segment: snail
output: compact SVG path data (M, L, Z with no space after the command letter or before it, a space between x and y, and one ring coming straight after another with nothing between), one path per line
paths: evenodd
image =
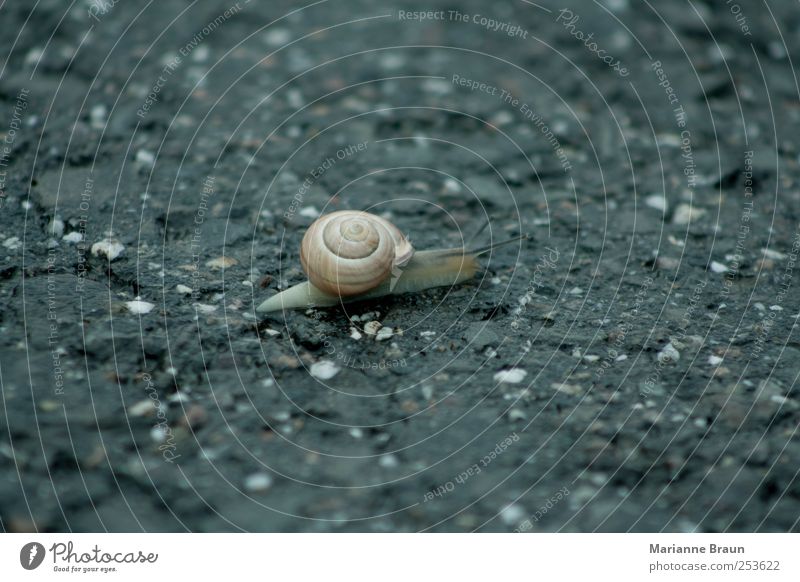
M274 295L259 305L257 311L265 313L289 309L335 306L342 303L391 295L416 292L435 287L456 285L472 278L478 270L478 257L504 244L523 239L525 235L487 246L471 249L464 247L415 251L408 239L398 228L386 219L366 212L345 210L324 215L316 220L305 233L301 244L300 261L309 280Z

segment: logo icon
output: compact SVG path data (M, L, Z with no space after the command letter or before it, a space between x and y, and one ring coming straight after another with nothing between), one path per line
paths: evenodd
M43 545L37 542L30 542L23 546L20 552L20 562L23 568L27 570L33 570L40 566L45 557L45 549Z

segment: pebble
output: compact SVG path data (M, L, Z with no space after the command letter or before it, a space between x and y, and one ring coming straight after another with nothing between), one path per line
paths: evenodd
M661 194L653 194L645 198L645 204L649 207L658 210L662 212L666 211L667 207L667 202L665 196Z
M22 245L19 237L13 236L8 238L3 242L3 246L8 249L13 250L18 248Z
M108 111L105 104L95 104L90 110L90 124L93 129L102 129L105 125L107 118Z
M518 368L513 368L508 370L501 370L494 375L494 381L497 383L505 383L516 384L522 382L527 375L525 370Z
M263 472L258 472L247 476L244 480L244 487L246 491L254 493L267 491L272 486L273 480L271 476Z
M713 260L710 266L711 271L717 273L725 273L728 271L728 267L725 265L721 263Z
M680 358L680 354L678 350L674 347L672 343L668 343L658 354L658 361L662 363L677 362Z
M176 287L176 291L181 294L186 295L193 293L193 289L187 286L180 284L179 283Z
M379 465L384 468L394 468L400 465L398 458L392 454L385 454L380 457L379 461Z
M444 190L449 193L453 193L456 194L461 192L462 188L460 183L454 179L449 178L444 181Z
M661 269L668 270L673 270L677 269L680 265L680 261L676 258L661 256L660 255L656 261L656 265Z
M289 29L283 28L275 28L268 31L264 34L264 39L267 44L274 47L282 46L288 43L292 39L292 35Z
M684 225L688 224L694 220L696 220L703 216L706 212L704 209L684 203L677 206L672 219L673 224L680 225Z
M376 341L384 341L390 338L394 335L394 330L390 327L382 327L377 333L375 337Z
M266 334L271 337L274 337L280 335L279 331L268 328L267 328L263 330L265 334Z
M436 336L436 332L434 331L423 331L419 334L421 338L430 339Z
M52 412L58 410L63 406L59 402L52 400L46 399L48 400L42 400L39 404L39 409L43 412Z
M92 255L97 256L103 255L107 257L109 261L112 261L119 257L125 250L125 246L119 241L115 239L104 239L97 242L92 245L91 250Z
M382 324L377 321L370 321L364 325L363 329L366 334L370 336L375 336L381 328Z
M161 426L158 425L153 427L150 431L150 436L153 441L157 443L163 443L167 438L167 430Z
M770 312L771 311L782 311L783 309L784 308L778 305L773 305L769 307Z
M78 243L83 240L83 236L79 231L74 231L67 234L62 237L62 240L69 243Z
M359 439L363 437L363 432L362 428L354 427L348 430L349 434L352 438Z
M208 315L213 313L217 310L217 306L199 303L195 303L194 306L197 311L202 314Z
M556 382L551 384L551 388L555 390L571 396L579 395L583 391L579 385L560 382Z
M139 299L135 299L137 300L130 301L125 304L129 312L133 314L137 314L141 315L149 313L156 306L153 304Z
M130 406L127 411L129 415L136 417L140 417L153 414L156 410L153 400L149 399L145 399L138 402Z
M708 359L708 363L713 366L717 366L722 363L723 359L723 358L714 355L710 355Z
M515 526L521 523L526 517L526 512L520 505L514 504L510 504L503 508L500 513L501 519L506 526Z
M151 152L147 150L140 150L136 152L135 161L143 167L148 168L153 168L155 161L155 155Z
M355 340L359 340L362 338L362 334L360 333L356 327L350 327L350 338L354 339Z
M786 258L786 255L780 252L772 250L768 248L764 248L763 251L764 257L775 260L781 260Z
M224 269L238 264L238 260L235 259L229 256L224 256L223 257L219 257L210 260L205 263L206 266L213 269Z
M310 370L311 375L316 378L322 380L327 380L333 378L341 369L333 362L329 360L322 360L311 365Z
M56 217L51 220L48 226L48 230L53 237L62 237L64 232L65 224L60 218Z
M308 206L303 208L299 211L299 215L304 217L311 218L316 218L320 216L320 211L316 207L312 206Z
M527 419L527 415L524 411L517 408L512 408L508 413L509 420L513 422Z
M594 363L598 361L599 361L600 357L601 356L595 355L584 355L583 360L589 363Z

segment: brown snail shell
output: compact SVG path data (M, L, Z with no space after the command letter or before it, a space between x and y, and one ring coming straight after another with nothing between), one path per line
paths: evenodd
M348 297L362 294L378 286L391 277L392 273L409 262L414 254L414 249L402 232L390 222L380 217L366 212L344 210L322 216L310 226L301 243L300 260L311 284L323 292L337 297Z

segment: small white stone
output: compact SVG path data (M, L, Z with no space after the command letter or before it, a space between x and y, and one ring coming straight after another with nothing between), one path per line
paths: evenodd
M593 363L597 362L600 358L600 356L596 355L584 355L583 360L589 363Z
M510 421L514 422L527 419L527 415L524 411L517 408L512 408L508 413L508 417Z
M268 328L263 330L268 336L273 337L280 335L279 331Z
M67 234L62 237L65 242L72 243L78 243L83 240L83 236L79 231L74 231Z
M364 325L363 329L366 334L370 336L376 335L383 325L377 321L369 321Z
M494 381L498 383L507 383L514 384L522 382L527 375L525 370L518 368L514 368L509 370L504 370L497 372L494 376Z
M148 398L149 399L142 400L132 405L128 409L128 414L135 417L140 417L155 412L156 408L154 401Z
M191 57L193 61L198 62L205 62L208 58L210 54L210 48L206 45L201 45L192 51Z
M329 360L322 360L311 365L310 370L311 375L316 378L322 380L327 380L333 378L341 369L333 362Z
M62 237L64 232L65 225L62 219L55 217L57 218L52 219L48 227L48 232L54 237Z
M262 492L267 490L271 487L273 480L271 476L263 472L259 472L247 476L244 480L244 487L247 492Z
M428 339L432 338L436 336L436 332L434 331L423 331L419 333L420 337Z
M770 311L782 311L783 309L784 308L779 305L771 305L769 308Z
M680 358L680 354L676 348L674 347L672 343L668 343L658 354L658 362L664 363L677 362Z
M721 263L713 260L710 266L712 272L719 273L725 273L728 271L728 267L725 265Z
M286 28L275 28L267 31L264 35L264 39L267 44L274 47L283 46L292 40L292 34L290 30Z
M194 306L197 311L203 314L209 314L213 313L217 310L217 306L199 303L195 303Z
M144 301L137 299L132 301L126 302L126 306L129 312L133 314L143 315L149 313L155 306L154 304Z
M768 248L764 248L763 253L766 258L777 260L781 260L786 258L786 255L780 252L772 250Z
M662 212L666 211L667 207L667 202L665 197L661 194L653 194L645 198L645 204L649 207L658 210Z
M500 513L501 519L506 526L515 526L520 524L525 519L526 515L525 511L521 506L514 504L510 504L502 509Z
M135 161L143 167L152 168L155 162L155 155L151 152L147 150L138 150L135 157Z
M390 327L382 327L377 333L375 337L376 341L382 341L386 340L390 338L394 335L394 330Z
M181 294L186 295L193 293L193 289L189 287L182 284L178 284L176 287L176 291Z
M8 249L13 250L18 248L22 245L19 237L13 236L8 238L3 242L3 246Z
M580 386L576 384L572 384L561 382L556 382L551 384L551 388L555 390L571 396L575 396L581 394L582 390Z
M395 455L391 454L387 454L381 456L379 460L379 465L384 468L394 468L399 466L399 460Z
M623 361L628 359L628 356L626 354L622 354L615 358L616 359L614 360L618 362Z
M97 256L103 255L107 257L109 261L113 261L121 255L125 251L125 247L122 243L115 239L104 239L97 242L92 245L91 250L92 255Z
M362 334L360 333L356 327L350 327L350 338L354 339L355 340L359 340L362 338Z
M359 439L363 437L363 432L362 428L354 427L349 429L349 434L352 438Z
M299 211L299 215L304 217L311 218L316 218L320 216L320 211L313 206L308 206L303 208Z
M668 241L672 244L679 247L684 247L686 243L682 240L676 239L672 234L668 235Z
M103 104L95 104L90 111L90 125L95 129L102 129L104 126L107 119L107 115L108 111L106 106Z
M219 257L210 260L205 263L206 266L213 269L224 269L238 264L238 260L234 259L233 257L227 256Z
M453 193L459 193L461 190L461 186L459 182L449 177L444 183L444 188L446 192Z
M168 435L166 429L159 425L153 427L150 432L150 436L153 441L157 443L163 443L166 439Z
M713 366L717 366L722 363L723 359L723 358L714 355L710 355L708 359L708 363Z
M684 225L688 224L694 220L696 220L703 216L706 212L704 209L684 203L677 206L672 220L673 224L680 225Z
M578 287L573 287L569 292L570 295L573 295L578 296L583 294L583 290L582 289Z

